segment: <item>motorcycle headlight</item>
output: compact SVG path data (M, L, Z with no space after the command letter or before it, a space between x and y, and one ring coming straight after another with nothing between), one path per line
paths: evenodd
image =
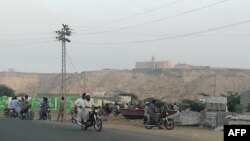
M99 110L97 109L95 109L96 114Z

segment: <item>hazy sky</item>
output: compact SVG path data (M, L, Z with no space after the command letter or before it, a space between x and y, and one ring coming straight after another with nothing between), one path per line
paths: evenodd
M178 36L180 35L192 33L229 25L240 22L250 20L250 0L0 0L0 71L8 70L8 68L14 68L18 71L27 72L61 72L61 43L55 40L56 35L53 31L60 30L62 23L67 24L73 29L73 35L69 38L73 41L67 45L67 50L75 69L72 66L68 58L67 67L67 71L70 72L92 70L99 70L105 68L130 69L134 67L136 61L141 61L150 60L153 54L157 60L171 60L175 63L188 63L194 65L203 65L217 67L250 68L250 22L236 26L229 27L224 29L203 33L184 37ZM152 42L143 42L153 40L163 38L165 39ZM130 44L135 41L143 41L140 43ZM167 37L177 37L173 39Z

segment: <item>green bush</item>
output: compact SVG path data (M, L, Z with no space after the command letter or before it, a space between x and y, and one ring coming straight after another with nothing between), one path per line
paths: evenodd
M15 91L12 89L4 85L0 85L0 96L4 96L11 97L15 96Z

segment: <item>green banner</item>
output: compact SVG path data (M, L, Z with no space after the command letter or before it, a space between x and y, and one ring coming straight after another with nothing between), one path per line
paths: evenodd
M66 108L66 112L70 113L72 110L74 106L74 102L80 97L78 96L68 96L70 97L65 97ZM30 97L29 100L29 104L31 104L32 108L32 110L37 111L40 109L40 105L43 99L42 97ZM58 110L59 108L59 103L61 102L61 98L59 97L48 97L49 106L51 107L51 110ZM8 102L9 104L8 97L0 97L0 111L2 111L6 108L8 108ZM94 98L93 101L95 105L101 105L102 101L100 99Z
M70 113L72 110L74 106L74 102L80 97L78 96L72 96L70 97L66 97L66 112ZM60 103L59 101L58 104Z
M32 110L38 111L40 109L40 105L42 101L42 98L38 97L31 97L29 101L29 105L30 103L32 107Z
M8 108L8 97L0 97L0 111L2 111L7 108Z

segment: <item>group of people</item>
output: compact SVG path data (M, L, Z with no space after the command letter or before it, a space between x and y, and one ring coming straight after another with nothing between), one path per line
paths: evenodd
M39 116L39 120L42 120L46 115L47 117L46 113L48 107L49 108L48 98L47 97L43 97L43 100L40 104ZM57 118L57 122L61 121L62 123L63 121L63 120L66 108L65 107L65 99L62 95L61 99L61 103L60 101L59 108Z
M28 98L29 98L28 95L23 96L25 97L21 97L21 99L17 99L17 97L16 96L12 97L11 101L10 102L9 109L13 109L17 116L22 116L24 112L25 113L29 111L28 110L30 106ZM46 112L47 108L49 108L48 98L47 97L43 97L43 99L41 103L40 102L39 116L38 120L42 120L45 115L46 117ZM57 121L61 120L60 121L62 122L64 117L64 113L66 108L65 107L64 97L61 97L61 101L59 105L59 108L58 112Z
M86 123L89 117L89 113L95 105L94 105L93 101L91 101L90 95L86 93L83 93L81 98L78 98L75 102L74 104L77 110L77 120L79 125L83 124L81 122L83 118L84 123L85 121ZM28 95L25 95L23 99L23 96L19 101L16 96L13 97L10 103L10 104L9 108L14 110L17 114L18 116L28 111L29 106ZM48 98L47 97L43 97L43 99L41 103L40 102L39 112L39 116L38 120L43 120L46 115L46 111L49 106ZM57 121L63 121L66 109L65 104L65 99L62 95L61 100L61 101L59 104L59 108L57 117Z
M148 102L146 102L146 104L144 108L144 115L146 118L148 123L151 121L153 121L158 125L159 129L164 129L160 126L159 121L159 117L158 110L156 104L156 100L152 100L151 104Z
M151 105L149 102L146 102L146 104L144 108L144 116L146 117L148 124L150 121L154 121L157 124L160 129L162 129L162 128L159 123L159 118L158 109L156 105L156 100L152 100L152 101ZM172 103L171 110L179 111L179 107L178 107L175 102L173 105Z
M81 98L78 98L75 102L74 104L77 110L77 123L78 125L82 125L82 119L85 124L89 118L89 112L92 111L93 107L95 107L95 106L92 100L91 99L90 95L86 93L83 93Z
M25 95L24 98L22 96L21 100L18 100L16 96L12 97L12 99L11 99L9 108L14 110L17 115L21 115L28 110L29 104L28 99L28 95Z

